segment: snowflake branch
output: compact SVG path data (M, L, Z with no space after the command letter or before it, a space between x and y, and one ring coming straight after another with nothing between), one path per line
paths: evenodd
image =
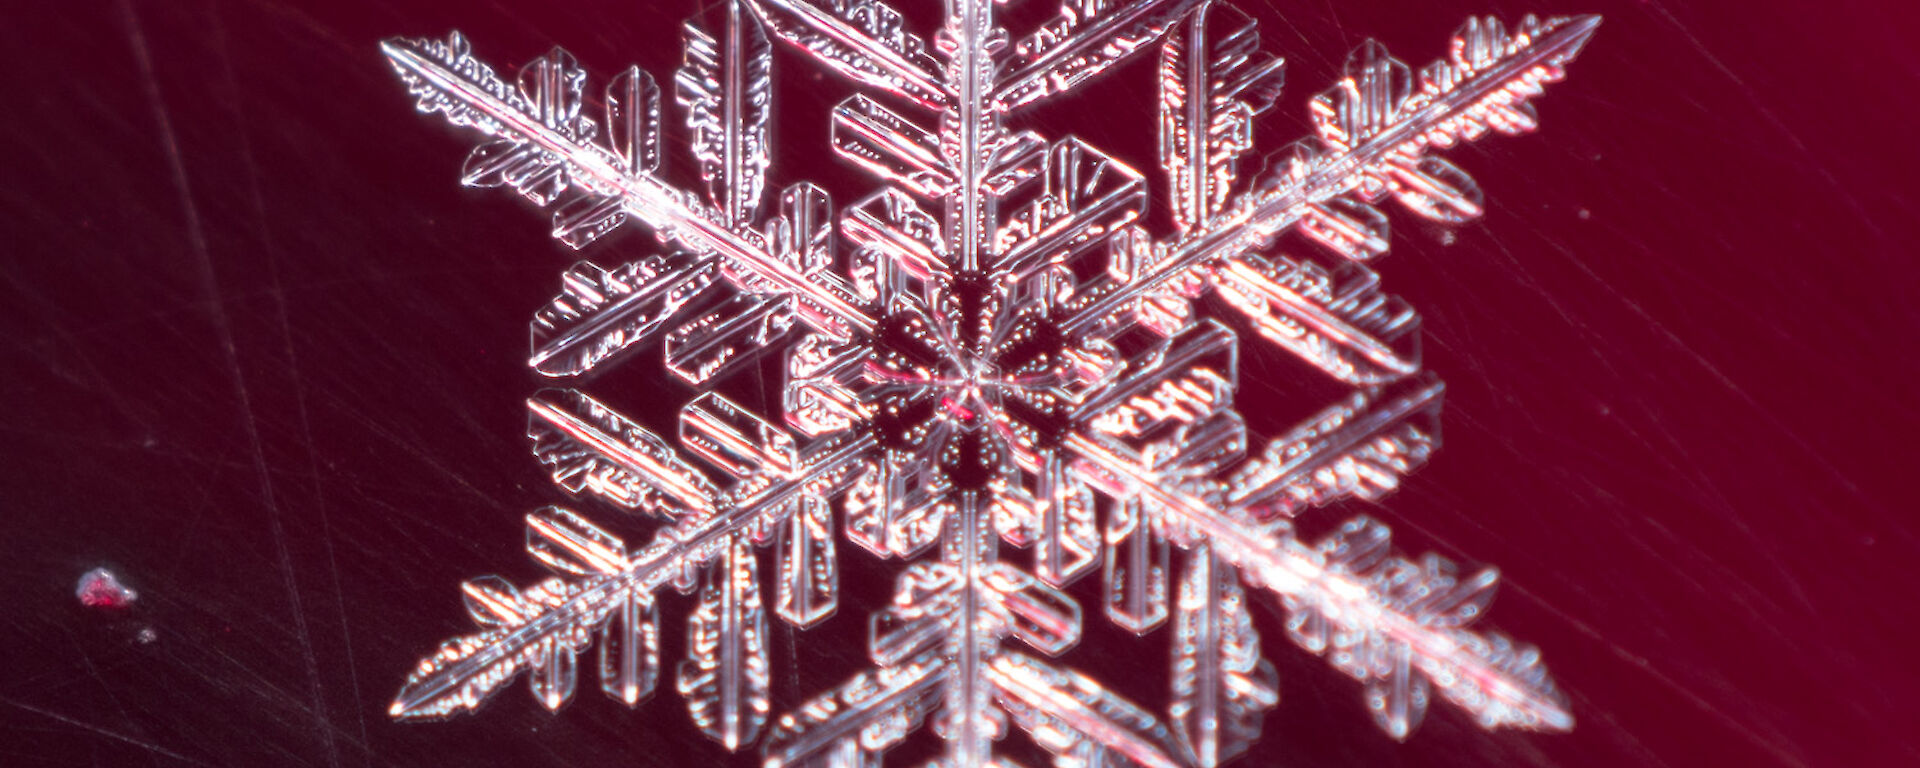
M1179 768L1182 764L1166 727L1147 712L1104 688L1088 677L1072 670L1062 669L1017 652L1007 651L996 656L987 666L987 679L992 683L997 701L1013 718L1032 733L1044 749L1080 760L1079 765L1117 764L1113 759L1148 768Z
M1169 35L1160 60L1160 162L1167 172L1175 224L1183 231L1211 219L1224 205L1236 176L1239 155L1251 149L1254 117L1270 108L1282 87L1284 69L1282 60L1261 50L1255 23L1231 5L1207 3L1198 8Z
M763 751L768 768L790 765L808 765L824 752L836 755L833 765L861 765L850 758L865 753L878 753L897 743L917 727L928 710L934 707L951 668L936 647L911 658L896 659L874 670L859 673L841 685L802 704L777 720Z
M503 619L504 627L456 639L422 661L389 708L392 716L409 719L438 718L463 710L473 711L498 687L535 664L534 656L545 648L551 655L559 644L576 653L585 647L587 634L623 601L638 595L650 595L661 586L726 553L737 537L771 529L792 515L803 495L829 496L845 488L854 465L878 444L870 435L827 442L814 450L798 469L779 477L749 478L740 487L751 491L736 499L723 494L712 514L691 516L657 534L646 547L630 555L604 544L596 549L593 572L585 578L536 593L541 599L519 601L519 611ZM529 528L539 528L537 516L528 516Z
M1180 586L1175 615L1174 699L1168 712L1184 747L1199 765L1215 766L1243 752L1258 735L1261 717L1278 702L1278 673L1262 656L1259 634L1255 631L1236 569L1214 553L1209 545L1195 546Z
M1229 508L1258 519L1295 516L1308 507L1318 507L1352 495L1375 501L1398 487L1400 478L1426 462L1439 443L1439 413L1446 385L1431 375L1410 377L1392 386L1362 390L1320 411L1286 434L1271 441L1264 453L1233 472L1225 498Z
M823 64L860 83L901 95L928 109L940 110L949 107L954 95L940 79L919 38L905 31L901 14L883 4L869 0L823 2L819 0L751 0L754 11L775 34Z
M1004 113L1072 89L1150 45L1205 0L1138 0L1131 2L1068 2L1057 18L1015 45L1010 59L1003 65L1008 74L997 79L992 99L993 109Z
M642 220L664 239L678 240L699 253L719 255L725 262L782 292L789 293L818 311L799 314L819 331L841 337L872 332L874 320L836 292L810 279L766 249L758 234L736 230L724 222L723 215L698 202L693 194L675 188L649 173L631 173L613 152L589 141L592 131L551 126L541 119L533 105L469 55L465 39L456 33L448 42L393 39L381 43L387 58L420 99L422 112L443 111L455 125L469 125L488 134L538 150L541 167L563 169L564 180L591 195L616 199L623 211Z
M1386 653L1400 652L1410 656L1383 669L1371 664L1345 670L1370 682L1394 685L1405 692L1408 675L1417 670L1457 704L1475 713L1485 726L1509 725L1533 729L1567 730L1574 720L1532 649L1516 649L1501 635L1484 636L1453 627L1477 617L1478 608L1459 620L1421 610L1425 603L1392 600L1381 584L1329 564L1328 554L1300 542L1283 521L1260 526L1218 509L1184 485L1158 476L1128 449L1075 434L1065 440L1066 447L1080 459L1088 480L1118 498L1143 496L1158 528L1189 532L1211 543L1219 556L1243 570L1249 582L1279 594L1296 617L1309 612L1336 622L1343 631L1378 637ZM1404 739L1419 716L1416 712L1382 722L1390 735ZM1425 708L1422 697L1411 707Z
M563 489L573 493L591 493L623 508L646 511L671 520L686 513L698 517L713 513L719 491L708 478L690 465L661 438L583 393L573 390L547 390L526 401L533 455L550 468L553 481Z
M756 217L771 159L768 137L772 103L771 47L761 26L737 0L730 0L724 4L723 24L702 24L690 20L684 27L685 62L675 75L676 99L687 110L691 150L699 162L711 205L736 226L746 226Z
M563 292L536 314L531 326L533 348L527 365L545 376L560 377L583 374L662 329L671 318L688 307L715 283L718 271L712 257L670 258L655 256L608 271L588 261L578 262L562 276Z
M1330 142L1333 153L1304 153L1277 188L1243 196L1230 210L1169 244L1156 246L1166 252L1154 265L1089 303L1064 324L1069 333L1083 333L1196 267L1253 252L1314 213L1313 206L1343 196L1367 184L1389 179L1403 185L1431 185L1414 167L1426 150L1476 138L1490 126L1525 131L1525 102L1546 84L1564 78L1564 68L1591 37L1601 20L1597 15L1522 22L1522 33L1490 49L1482 35L1486 27L1474 21L1455 41L1455 61L1441 61L1423 71L1425 90L1379 110L1395 117L1389 125L1374 126L1353 145ZM1343 87L1354 88L1352 73Z

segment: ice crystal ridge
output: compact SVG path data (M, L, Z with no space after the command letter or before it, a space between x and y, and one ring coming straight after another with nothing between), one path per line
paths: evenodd
M582 653L605 694L633 706L650 696L660 677L658 603L667 587L693 595L686 656L674 676L695 726L730 750L759 743L767 764L869 765L923 724L945 743L944 765L985 766L1011 723L1064 765L1216 765L1247 749L1278 692L1248 602L1277 601L1291 642L1359 681L1376 723L1395 739L1411 733L1436 693L1489 726L1566 730L1573 721L1533 647L1471 628L1493 596L1494 571L1464 574L1445 558L1396 555L1380 522L1357 516L1317 543L1295 538L1289 519L1312 506L1388 493L1435 450L1442 384L1419 370L1417 313L1381 288L1369 264L1388 250L1387 199L1444 224L1478 216L1482 197L1471 177L1432 151L1485 135L1533 130L1532 98L1557 79L1598 25L1597 17L1467 21L1443 58L1415 72L1371 41L1352 53L1341 81L1309 102L1315 132L1243 179L1253 120L1274 105L1283 72L1247 17L1224 2L1067 0L1057 17L1018 41L996 23L993 0L948 0L941 29L926 41L875 0L729 0L684 25L685 60L667 90L636 67L594 92L573 57L557 49L507 81L471 55L466 38L388 40L383 50L424 110L488 135L465 163L465 184L508 187L553 212L553 235L576 249L635 219L673 248L611 269L582 261L562 276L563 292L534 317L531 368L561 380L615 364L625 348L659 337L670 372L704 392L681 410L677 440L657 435L577 389L544 390L529 400L531 450L565 492L664 521L646 543L627 543L580 512L552 506L526 516L528 551L557 575L525 589L491 576L462 585L478 633L454 638L420 662L391 707L398 719L436 718L471 709L523 673L539 703L556 710L575 695ZM1160 162L1176 232L1157 240L1138 224L1149 193L1141 173L1083 141L1008 129L1009 114L1056 98L1134 56L1159 58ZM848 545L901 563L893 601L870 616L870 668L788 713L770 713L768 621L811 627L837 610L837 569ZM767 190L776 40L854 83L831 117L833 151L874 177L876 192L840 208L812 184ZM1262 337L1349 387L1350 394L1254 450L1234 406L1238 335L1194 302L1212 291ZM1061 587L1098 570L1106 618L1131 632L1174 631L1171 702L1133 702L1051 659L1077 643L1085 609ZM786 380L777 413L757 413L708 390L767 346L784 356ZM659 176L663 114L681 113L703 186L682 190ZM1273 240L1295 231L1327 252L1279 254ZM760 594L764 566L778 593Z

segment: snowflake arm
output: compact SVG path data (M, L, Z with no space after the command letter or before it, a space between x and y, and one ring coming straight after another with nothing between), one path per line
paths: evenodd
M595 630L617 610L627 612L626 601L637 600L650 607L636 612L651 615L651 595L668 583L690 589L700 569L727 555L742 539L761 538L789 519L804 496L830 496L844 489L854 467L874 445L869 437L817 444L793 471L750 476L715 501L713 513L690 516L656 534L646 547L630 554L618 538L569 511L552 508L528 517L529 550L546 565L576 579L553 578L520 595L505 589L492 589L487 611L474 610L473 589L468 587L470 613L486 632L457 638L421 662L391 706L391 715L407 719L435 718L478 707L497 688L522 672L533 670L535 691L542 703L554 709L571 697L573 655L586 649ZM603 666L603 682L631 705L639 700L622 681L646 676L625 671L639 664ZM618 439L602 433L592 439L605 461L622 461ZM549 686L541 671L561 666L568 670ZM708 664L705 652L695 649L694 664ZM643 664L655 669L657 659Z
M845 683L778 717L764 750L768 763L775 765L804 765L824 758L832 765L857 765L862 755L884 752L919 727L926 714L937 706L949 667L936 649L911 657L879 657L879 668L855 675Z
M696 301L715 282L717 269L711 258L666 258L655 256L608 271L588 262L579 262L563 276L563 293L536 315L532 325L532 353L527 365L545 376L562 377L586 373L637 342L662 330L670 319Z
M1284 61L1260 50L1258 33L1252 20L1230 5L1205 5L1190 15L1169 38L1160 60L1161 128L1160 161L1169 171L1169 192L1176 224L1183 232L1202 225L1218 213L1229 197L1239 156L1252 148L1252 119L1272 106L1284 81Z
M537 204L547 206L571 189L581 196L556 211L555 235L577 248L618 227L629 214L643 220L664 239L678 240L697 252L716 254L744 278L795 297L803 306L800 316L820 331L840 336L871 330L874 321L851 302L842 287L818 274L806 276L768 250L761 235L727 220L728 212L711 210L691 194L669 186L645 168L646 147L656 145L657 138L605 147L595 141L595 122L579 114L584 72L571 66L572 58L557 49L533 77L523 77L518 87L510 86L472 56L466 39L457 32L446 41L395 39L383 43L383 50L426 112L442 111L454 125L469 125L499 140L475 150L465 178L470 185L509 185ZM652 92L652 87L622 88L617 82L614 91ZM616 111L611 122L621 124L622 113ZM735 147L736 153L756 151L750 147ZM725 157L725 148L707 152ZM608 104L624 104L616 95Z
M938 72L937 65L926 52L924 41L906 30L900 13L874 0L753 0L753 9L772 32L835 71L867 87L899 94L926 108L940 111L950 104L954 96Z
M1007 73L998 80L992 102L997 111L1005 112L1069 92L1072 88L1093 78L1148 47L1192 11L1206 5L1205 0L1067 0L1056 18L1016 44L1006 66Z
M1089 677L1016 652L1006 652L990 661L987 675L994 687L996 702L1044 748L1058 755L1061 762L1079 765L1127 764L1153 768L1173 768L1186 765L1165 726L1149 713L1110 692Z
M1387 553L1385 527L1361 516L1316 548L1295 540L1284 520L1268 524L1263 532L1187 489L1196 485L1217 496L1218 490L1159 476L1123 448L1076 437L1070 445L1089 475L1111 492L1144 495L1157 524L1172 538L1199 538L1211 543L1220 557L1242 568L1250 582L1279 594L1290 612L1289 629L1296 643L1315 653L1332 651L1335 666L1368 684L1369 704L1379 725L1395 738L1406 738L1425 712L1427 682L1413 677L1417 673L1438 686L1451 701L1475 714L1483 725L1565 730L1573 724L1564 700L1539 664L1539 653L1496 634L1484 636L1460 628L1483 614L1495 581L1492 572L1458 583L1451 563L1430 554L1418 565Z
M691 144L713 209L722 213L726 221L737 226L751 222L759 206L771 155L768 139L772 96L772 48L761 26L741 16L748 12L736 1L724 5L726 20L717 33L692 20L684 26L686 60L675 79L679 103L687 110Z
M1510 36L1496 20L1472 20L1454 37L1451 56L1422 69L1419 89L1410 91L1406 65L1387 57L1383 48L1370 40L1349 59L1345 80L1313 103L1324 151L1309 141L1298 142L1284 170L1269 188L1242 197L1214 220L1159 248L1155 263L1097 297L1068 321L1070 330L1082 331L1104 322L1157 287L1179 279L1195 267L1244 255L1304 220L1310 236L1333 241L1335 251L1376 256L1385 249L1384 227L1359 226L1340 208L1360 206L1390 192L1414 211L1449 222L1479 214L1478 187L1452 164L1425 155L1428 149L1476 139L1491 129L1515 134L1535 127L1528 100L1541 92L1544 85L1564 78L1564 68L1592 36L1600 21L1596 16L1539 20L1529 15ZM1339 205L1331 203L1355 191L1361 200ZM1384 218L1365 213L1361 223L1384 222Z

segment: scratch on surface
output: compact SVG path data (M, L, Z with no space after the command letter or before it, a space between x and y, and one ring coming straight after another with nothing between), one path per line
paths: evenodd
M1610 653L1647 674L1658 683L1682 696L1686 701L1786 764L1803 768L1808 765L1803 758L1748 723L1724 711L1721 706L1655 667L1649 659L1629 651L1624 645L1605 636L1594 627L1511 581L1504 581L1501 589L1524 596L1569 626L1601 644ZM1725 386L1730 392L1764 416L1769 416L1737 384L1723 374L1709 359L1651 316L1640 303L1616 289L1591 271L1590 267L1562 247L1559 253L1627 304L1628 308ZM1675 464L1675 476L1690 487L1694 503L1722 509L1721 516L1738 520L1737 510L1711 479L1698 471L1690 472ZM1492 242L1494 250L1506 258L1503 267L1545 296L1544 288L1529 273L1524 262L1498 238ZM1548 295L1548 304L1571 329L1590 337L1599 335L1599 331L1566 311ZM1516 455L1521 453L1517 444L1499 431L1484 426L1479 430ZM1444 543L1444 538L1409 518L1396 523L1431 540ZM1477 425L1474 415L1456 406L1449 412L1449 420ZM1678 575L1689 580L1696 591L1709 592L1711 588L1691 578L1691 574L1681 571ZM1669 431L1661 430L1665 444L1679 451L1679 442ZM1756 542L1760 541L1747 526L1740 525L1740 530ZM1444 339L1430 338L1426 341L1446 347Z
M1766 423L1804 452L1806 456L1850 492L1859 503L1887 511L1877 500L1863 491L1850 475L1812 445L1805 436L1783 422L1778 415L1761 404L1743 387L1705 355L1652 315L1641 303L1601 277L1586 263L1562 245L1557 250L1573 266L1581 270L1593 283L1615 296L1631 311L1646 322L1648 327L1663 336L1677 349L1695 360L1701 369Z
M82 647L71 628L63 628L68 639L79 651L79 656L92 679L101 686L101 690L107 700L112 703L123 722L132 723L134 721L130 712L113 686L95 663L91 654Z
M1526 598L1570 627L1603 645L1608 652L1647 674L1661 685L1677 693L1702 712L1714 718L1758 747L1778 757L1784 764L1805 768L1810 765L1779 743L1769 740L1765 734L1738 718L1725 712L1719 705L1655 667L1649 659L1629 651L1623 644L1611 639L1591 625L1512 581L1502 581L1501 590ZM1494 438L1516 456L1522 453L1514 441L1499 435L1498 431L1483 425L1469 413L1457 407L1449 415L1450 420L1479 427L1479 431ZM1395 523L1429 540L1446 544L1446 539L1413 519L1403 517ZM1693 578L1689 571L1679 570L1674 575L1687 581L1696 592L1709 593L1713 589ZM1670 541L1684 541L1681 537L1669 534ZM1717 495L1704 487L1699 493Z
M74 718L8 697L0 697L0 701L10 706L31 712L53 720L144 749L156 754L189 764L206 766L210 764L167 749L157 744Z
M326 497L326 486L319 467L304 384L290 323L287 295L280 271L280 249L272 231L260 182L259 166L254 155L248 128L247 111L243 106L229 40L222 16L215 9L213 19L226 81L236 118L235 123L240 153L251 173L247 175L256 223L277 312L277 320L287 359L287 367L303 444L306 450L307 465L320 531L319 539L326 557L345 654L348 679L357 679L357 666L353 655L351 629L346 616L344 591L340 581ZM358 688L350 686L361 745L367 742L365 714Z
M1778 758L1782 764L1802 768L1810 768L1810 764L1786 746L1773 740L1749 723L1724 711L1722 707L1659 669L1646 657L1636 654L1595 627L1524 587L1519 582L1503 579L1499 585L1502 592L1517 595L1550 614L1575 631L1592 639L1610 653L1651 678L1658 684L1674 692L1696 708L1719 722L1757 747ZM1396 529L1403 527L1426 539L1446 545L1445 540L1413 518L1402 516L1395 520ZM1705 591L1706 587L1694 581L1695 589Z
M304 656L313 714L330 766L340 766L338 749L328 719L312 638L299 592L280 509L238 353L230 318L226 313L201 216L195 204L185 164L160 85L147 40L131 0L122 0L121 6L134 56L138 63L180 201L190 249L196 257L210 315L219 334L220 345L229 368L244 419L243 424L257 471L287 595Z
M1646 658L1629 652L1620 644L1608 639L1595 628L1554 605L1510 583L1502 587L1524 596L1550 613L1560 617L1569 626L1606 645L1609 651L1681 695L1701 710L1714 716L1726 726L1743 735L1751 742L1778 757L1783 763L1801 768L1809 768L1810 764L1783 746L1770 740L1750 724L1725 712L1699 694L1660 671Z
M1859 223L1875 234L1877 239L1885 240L1885 233L1875 218L1869 214L1853 190L1836 178L1828 164L1819 161L1808 144L1797 134L1787 127L1775 110L1768 107L1759 99L1754 89L1735 71L1715 56L1702 39L1695 34L1661 3L1650 3L1649 7L1666 19L1673 29L1685 36L1695 47L1699 54L1728 79L1760 115L1798 150L1811 161L1810 166L1830 187L1835 196L1847 202L1857 215Z

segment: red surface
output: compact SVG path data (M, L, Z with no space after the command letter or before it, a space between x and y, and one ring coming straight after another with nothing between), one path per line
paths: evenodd
M477 717L404 727L386 721L386 703L418 656L463 629L458 580L496 571L524 583L540 574L521 549L520 513L560 499L525 452L521 400L541 384L523 365L527 319L576 255L545 237L545 218L504 193L463 190L454 181L470 137L416 115L375 49L381 36L463 30L503 70L561 42L600 76L635 62L664 77L678 61L677 11L595 1L553 10L492 4L333 3L307 8L192 0L81 5L0 26L7 99L0 343L0 544L8 597L0 630L0 760L10 765L636 765L725 761L667 690L633 713L589 690L558 718L512 690ZM1425 316L1427 365L1449 381L1445 449L1374 513L1394 526L1400 547L1501 566L1506 580L1490 624L1542 647L1580 722L1570 735L1486 733L1444 706L1404 745L1377 734L1354 684L1286 646L1271 605L1255 612L1284 690L1248 765L1913 765L1914 662L1916 377L1914 227L1915 24L1880 3L1744 3L1738 17L1693 3L1247 3L1289 62L1289 87L1261 139L1272 150L1303 131L1305 99L1332 81L1344 52L1372 33L1409 61L1431 59L1469 12L1603 12L1608 20L1571 75L1541 100L1542 132L1453 152L1489 193L1489 215L1449 240L1401 215L1383 274ZM1078 103L1029 118L1048 133L1075 132L1123 157L1152 157L1151 64L1134 64ZM845 607L818 631L773 633L776 710L858 668L864 613ZM825 79L784 90L777 183L819 178L844 202L863 180L826 157L822 111L846 91ZM1069 660L1151 702L1165 696L1165 632L1139 641L1097 628ZM1245 411L1267 431L1323 403L1279 354L1243 361ZM597 396L657 418L688 395L634 365L592 383ZM76 605L73 580L101 562L142 586L141 603L117 619ZM889 568L850 554L848 600L870 605L887 591ZM610 261L654 247L636 231L593 253ZM775 68L808 77L784 54ZM665 632L670 659L684 635Z

